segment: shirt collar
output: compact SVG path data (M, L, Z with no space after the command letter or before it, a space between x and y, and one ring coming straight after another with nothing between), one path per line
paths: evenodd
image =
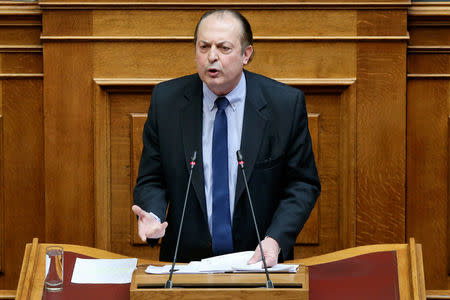
M242 72L240 80L235 88L229 93L225 95L228 100L233 111L236 111L237 106L240 102L244 102L246 94L246 82L245 77L243 72ZM213 93L207 86L203 81L203 88L204 102L207 106L208 110L212 111L215 106L215 100L219 97Z

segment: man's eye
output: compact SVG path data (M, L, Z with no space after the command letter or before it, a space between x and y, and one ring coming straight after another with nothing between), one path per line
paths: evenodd
M228 51L232 48L226 46L222 46L222 48L224 51Z

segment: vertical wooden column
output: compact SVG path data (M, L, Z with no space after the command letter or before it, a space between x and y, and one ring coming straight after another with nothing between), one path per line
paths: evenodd
M1 186L0 193L0 272L3 272L4 262L4 252L5 248L4 231L4 219L5 215L4 210L4 185L3 176L4 170L3 163L4 159L3 152L3 123L2 106L2 102L0 97L0 188ZM1 90L1 84L0 87Z
M93 71L95 63L93 59L93 42L72 38L76 36L92 36L92 10L77 10L70 6L68 10L57 10L49 9L40 3L43 10L43 19L42 40L44 52L44 97L45 119L44 123L45 133L45 197L46 211L45 215L46 225L45 230L47 242L66 243L94 246L95 232L94 228L95 216L94 189L94 123L93 119L94 103L94 92ZM111 22L108 26L114 26Z
M357 66L357 148L356 152L357 168L357 245L380 243L400 243L405 241L405 217L406 115L405 109L406 103L406 88L405 83L406 69L406 44L407 40L406 23L406 10L389 11L391 19L384 21L387 12L380 12L376 14L371 14L365 11L358 12L358 34L365 35L379 35L379 39L375 41L366 41L358 43Z
M428 3L414 3L408 14L408 25L411 38L408 48L407 133L407 237L415 237L417 242L423 245L425 276L427 289L448 289L447 280L449 272L449 249L448 243L449 229L448 216L449 199L448 195L449 183L449 129L450 107L450 12L448 4Z
M0 187L0 201L4 201L0 205L0 230L3 230L3 235L0 234L0 254L2 262L2 273L0 277L0 289L16 289L23 253L24 245L34 237L44 238L44 146L42 88L42 48L40 43L41 25L41 14L39 6L35 3L29 3L13 1L0 3L0 113L2 117L0 133L3 147L0 153L1 164Z

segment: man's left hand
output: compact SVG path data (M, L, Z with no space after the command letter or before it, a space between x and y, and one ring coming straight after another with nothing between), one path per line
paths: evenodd
M261 241L261 244L263 248L263 252L264 254L267 267L271 267L277 264L278 262L278 257L280 250L278 243L276 240L270 237L266 237L265 239ZM253 264L257 262L262 260L259 245L258 245L255 250L254 254L250 260L249 259L248 264ZM262 267L264 267L263 265L262 263Z

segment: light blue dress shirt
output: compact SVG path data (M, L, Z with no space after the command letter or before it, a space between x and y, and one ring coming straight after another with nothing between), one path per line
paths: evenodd
M242 73L240 81L234 89L225 96L230 103L225 110L227 117L228 145L229 185L230 207L231 223L233 219L238 165L236 155L236 151L240 149L245 102L246 92L246 82L244 73ZM212 203L213 199L212 194L213 179L212 172L212 143L214 123L217 108L214 101L218 98L203 82L203 108L202 139L205 192L207 213L209 230L212 232Z

